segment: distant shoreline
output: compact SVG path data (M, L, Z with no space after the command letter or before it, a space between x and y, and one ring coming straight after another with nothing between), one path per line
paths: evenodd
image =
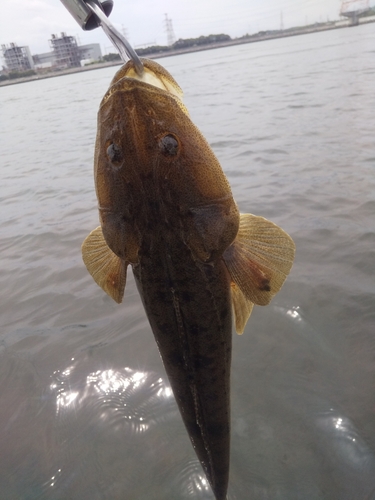
M263 35L256 34L243 38L239 38L227 41L214 43L200 46L194 46L183 49L169 51L166 53L156 53L147 55L145 58L156 59L183 54L215 49L229 46L253 43L274 39L285 38L295 36L351 27L351 28L375 22L375 20L372 16L371 18L362 18L361 22L356 26L350 26L349 22L345 21L326 23L286 30L281 32L274 33L272 32L267 34L267 32ZM70 68L58 71L39 74L11 80L5 80L0 82L0 86L5 86L18 84L31 81L35 81L76 73L104 68L114 66L119 66L124 63L121 61L113 61L94 64L86 66Z

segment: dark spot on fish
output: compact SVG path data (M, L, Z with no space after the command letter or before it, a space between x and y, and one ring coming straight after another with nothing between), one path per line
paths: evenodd
M210 356L198 356L194 358L193 363L195 369L198 370L203 369L212 365L215 361L215 359Z
M107 147L107 151L106 151L108 159L116 166L118 166L122 163L123 159L123 153L121 147L114 143L112 143Z
M193 298L189 292L183 291L181 294L181 299L184 303L188 303L192 301L193 299Z
M209 393L205 399L205 401L212 402L210 403L215 402L219 400L219 395L215 393L211 392L210 395Z
M208 347L211 353L213 354L218 350L220 346L219 347L218 343L213 343L213 342L209 344Z
M220 317L221 321L225 321L225 320L229 315L229 310L226 308L224 308L220 313Z
M267 291L267 292L271 291L270 282L270 280L266 278L264 280L263 278L260 284L259 289L262 291Z
M158 290L156 293L157 299L159 303L163 303L163 304L168 302L169 296L163 291Z
M209 431L208 431L211 436L215 436L219 437L224 436L226 435L228 431L228 427L226 425L220 424L211 424L209 427Z
M146 200L145 203L147 207L148 210L153 214L155 214L159 212L160 211L160 207L161 205L159 200ZM154 220L150 219L150 222L153 228L155 225L155 224Z
M162 153L167 156L173 156L177 155L179 149L179 145L178 141L175 136L169 134L162 137L159 141L159 146Z
M168 362L172 365L176 367L179 366L184 366L184 363L183 358L181 355L177 350L172 350L168 355Z
M194 336L200 334L201 330L199 325L197 324L192 324L190 325L189 326L189 334L194 335Z

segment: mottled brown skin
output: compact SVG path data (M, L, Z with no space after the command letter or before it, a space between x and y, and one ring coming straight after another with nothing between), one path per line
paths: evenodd
M114 81L102 102L98 117L98 130L95 158L95 177L101 222L105 240L112 251L132 267L139 291L181 414L196 452L214 492L217 500L226 499L229 467L230 419L231 306L230 291L230 277L221 255L234 240L238 231L239 215L227 181L214 155L203 137L184 112L174 97L167 92L134 79L121 78L121 73Z

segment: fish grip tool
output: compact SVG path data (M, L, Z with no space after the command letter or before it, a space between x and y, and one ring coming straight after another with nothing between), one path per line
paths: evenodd
M102 1L96 0L60 0L84 31L88 31L96 28L100 26L103 30L119 53L122 60L126 63L130 58L134 63L135 69L138 75L142 76L144 70L142 62L130 44L126 39L113 25L108 19L113 7L113 0L106 0Z

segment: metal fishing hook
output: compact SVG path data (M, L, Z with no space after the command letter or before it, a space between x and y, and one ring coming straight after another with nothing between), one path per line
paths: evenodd
M142 76L144 70L142 62L132 47L126 39L113 25L109 20L107 16L111 13L113 6L113 0L105 0L101 2L98 0L60 0L71 14L80 25L83 30L92 30L101 25L103 30L119 53L122 60L126 63L129 58L134 62L135 69L138 75Z
M113 25L108 19L104 12L100 9L96 3L91 0L87 0L86 3L95 15L99 18L101 26L108 37L119 52L122 59L125 63L130 58L134 63L136 72L141 77L143 73L143 65L141 61L136 53L132 47L126 39Z

